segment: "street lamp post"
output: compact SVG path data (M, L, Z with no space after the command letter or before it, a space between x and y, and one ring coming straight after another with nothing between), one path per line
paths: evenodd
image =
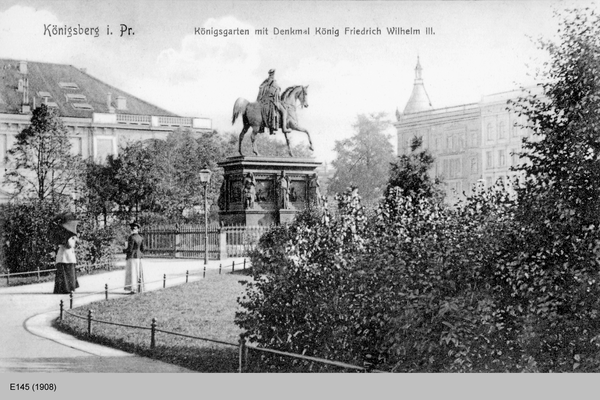
M207 199L207 193L208 185L210 181L212 173L209 169L205 168L200 171L200 179L204 186L204 205L205 227L205 246L204 263L205 268L208 261L208 222Z

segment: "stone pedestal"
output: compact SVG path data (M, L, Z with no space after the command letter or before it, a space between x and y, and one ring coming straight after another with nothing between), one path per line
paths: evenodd
M311 200L311 194L310 181L316 172L316 168L322 164L312 159L282 157L241 156L227 158L218 164L224 171L224 180L220 191L219 204L219 213L221 225L244 225L248 226L282 224L292 221L297 213L305 209ZM249 172L254 178L254 186L253 205L246 202L247 193L244 189ZM288 197L287 206L282 198L281 180L282 172L288 180Z

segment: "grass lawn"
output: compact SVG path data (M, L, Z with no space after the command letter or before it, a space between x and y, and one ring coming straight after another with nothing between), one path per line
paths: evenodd
M56 328L80 338L163 361L175 364L200 372L237 372L238 364L238 348L195 339L181 337L160 332L156 332L156 346L154 350L150 349L151 333L149 329L139 329L93 322L91 337L87 332L87 317L89 308L93 310L93 319L121 324L140 326L150 328L153 317L157 320L157 329L237 344L241 330L234 323L235 312L240 309L236 299L243 293L244 287L238 282L252 279L247 276L234 273L208 277L200 281L160 290L96 302L68 311L86 318L82 319L65 314L63 321L56 321Z

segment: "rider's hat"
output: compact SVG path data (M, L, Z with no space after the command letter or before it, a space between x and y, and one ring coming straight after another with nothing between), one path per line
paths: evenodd
M275 69L271 69L268 71L269 75L270 75L275 73Z

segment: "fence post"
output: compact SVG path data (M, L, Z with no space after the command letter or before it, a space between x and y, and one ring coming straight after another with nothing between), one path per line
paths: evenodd
M227 252L227 233L225 229L221 228L220 228L218 233L219 243L219 259L221 260L226 259L228 255Z
M234 271L235 265L235 261L232 261L232 274Z
M241 373L243 372L244 364L244 359L245 345L245 341L244 337L240 334L239 345L239 367L238 372Z
M10 278L9 280L10 274L10 270L11 269L7 268L7 273L6 277L7 281L7 286L11 285L10 284Z
M60 321L64 320L63 319L63 312L64 304L63 306L63 301L61 298L59 307L60 309Z
M243 270L247 269L246 268L246 260L244 257L243 266Z
M142 283L141 278L138 278L137 292L140 293L141 293L141 287Z
M73 307L73 291L71 291L69 295L70 303L70 309L74 308Z
M366 373L370 373L373 368L373 364L372 359L373 357L369 354L366 355L366 360L363 361L364 371Z
M37 266L37 278L38 282L39 282L41 278L40 275L40 268L38 264Z
M151 340L150 347L151 349L155 349L155 340L156 322L156 318L153 318L151 324Z
M105 300L108 300L108 284L105 284Z
M206 270L206 265L204 265L203 272L203 278L205 278Z
M92 329L92 317L93 311L94 310L90 309L88 311L88 335L91 335Z
M181 235L180 234L180 229L178 224L176 224L175 229L174 248L174 252L173 256L174 258L178 258L178 248L180 244Z
M221 275L222 264L220 262L219 267L219 275Z
M163 277L163 288L167 287L166 286L166 274L164 274Z
M188 283L189 271L190 270L186 270L186 283Z

